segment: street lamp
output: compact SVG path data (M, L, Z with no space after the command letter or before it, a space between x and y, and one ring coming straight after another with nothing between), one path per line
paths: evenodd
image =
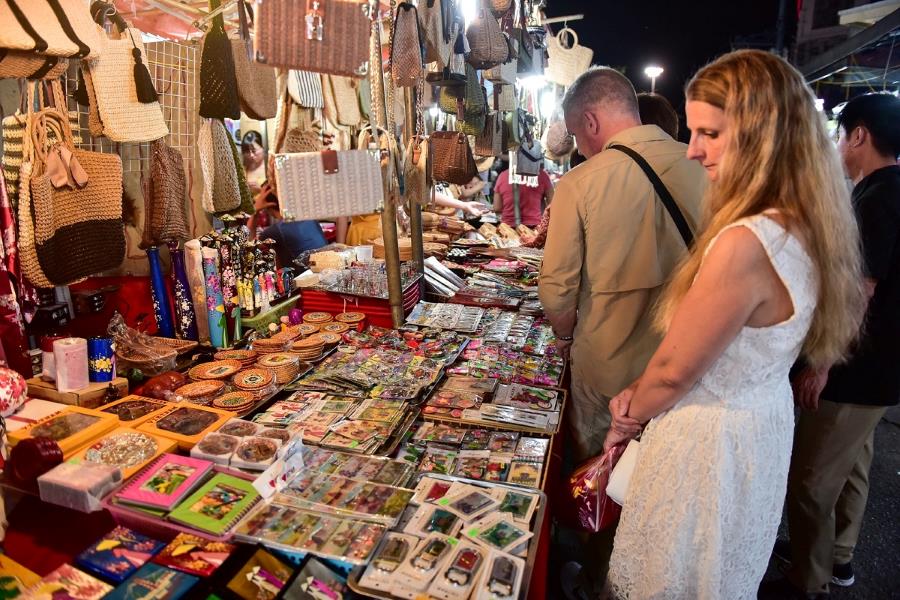
M663 72L663 68L656 66L647 66L644 70L645 75L647 75L651 80L651 93L655 93L655 84L656 80Z

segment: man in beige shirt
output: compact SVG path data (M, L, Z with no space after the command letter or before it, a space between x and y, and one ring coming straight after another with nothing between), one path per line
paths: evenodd
M627 146L643 156L668 189L693 232L697 230L705 181L702 165L686 158L686 145L677 142L655 125L641 125L635 91L629 80L613 69L596 67L582 75L568 90L562 104L567 125L587 161L563 176L557 184L539 286L540 300L566 353L571 342L572 397L567 410L576 458L579 462L600 453L610 423L609 400L633 382L641 374L662 338L652 327L654 305L671 272L688 251L684 240L644 171L630 156L609 146L617 144Z

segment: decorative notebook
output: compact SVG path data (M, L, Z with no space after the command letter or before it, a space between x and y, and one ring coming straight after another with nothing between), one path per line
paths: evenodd
M168 516L169 520L215 535L222 535L232 527L259 499L259 495L253 486L252 482L219 472L182 502Z
M213 464L209 461L170 454L164 454L135 476L115 497L118 502L131 504L152 509L169 511L193 489L212 468Z
M162 542L142 535L120 525L114 529L83 552L76 559L77 565L88 571L116 583L121 583L145 563L164 546Z
M0 553L0 589L2 589L4 598L10 600L17 598L24 594L26 590L39 582L41 578L35 573L9 558L9 557Z
M187 533L181 533L154 558L154 562L178 570L203 577L209 577L220 567L236 548L233 544L211 540Z
M136 600L140 599L155 600L177 600L186 594L199 581L197 577L157 565L149 562L113 591L106 596L105 600Z
M67 564L64 564L41 580L37 585L27 591L21 598L29 600L99 600L112 590L111 586Z

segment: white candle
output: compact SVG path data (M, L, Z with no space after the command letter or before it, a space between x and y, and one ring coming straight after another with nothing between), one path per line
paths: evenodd
M56 368L57 388L60 392L68 392L82 389L89 386L87 341L83 338L64 338L53 342L53 350Z

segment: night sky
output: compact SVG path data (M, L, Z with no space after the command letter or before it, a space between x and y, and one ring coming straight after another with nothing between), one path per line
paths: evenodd
M580 43L594 50L594 63L623 68L639 92L650 90L650 80L643 73L644 67L653 62L666 70L657 81L656 91L666 96L683 116L683 86L694 72L717 56L730 50L732 38L775 31L779 0L548 0L545 14L549 17L585 13L585 20L569 23L578 35ZM791 0L788 4L789 26L793 26L795 2ZM551 24L553 31L558 32L562 24Z

